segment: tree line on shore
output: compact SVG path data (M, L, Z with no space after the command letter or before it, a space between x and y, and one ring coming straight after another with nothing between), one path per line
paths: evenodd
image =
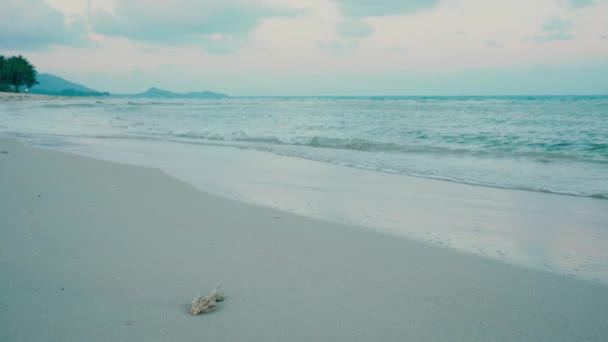
M36 75L37 73L35 67L25 58L21 56L16 56L6 57L0 54L0 91L10 91L19 92L22 87L30 88L38 83L36 79Z

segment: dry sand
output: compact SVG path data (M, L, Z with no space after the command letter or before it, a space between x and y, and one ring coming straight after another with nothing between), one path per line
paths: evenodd
M0 165L0 341L604 341L608 340L608 288L603 285L517 267L363 229L324 222L210 196L154 170L111 163L24 146L12 140L0 139ZM193 317L187 312L193 295L209 291L221 280L225 299L214 313Z

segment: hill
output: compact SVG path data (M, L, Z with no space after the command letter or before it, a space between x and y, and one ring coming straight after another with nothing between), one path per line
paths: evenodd
M166 90L161 89L153 87L142 93L133 94L125 95L120 95L125 97L144 98L152 98L175 99L202 99L225 98L229 96L225 94L207 91L199 92L177 93Z
M111 94L107 92L100 92L77 83L72 82L55 75L47 74L38 74L37 79L39 83L29 90L30 93L38 94L64 96L108 96L117 97L140 98L180 99L216 99L229 97L225 94L207 91L182 93L177 93L153 87L142 93L130 94Z
M57 76L49 74L38 74L37 79L39 83L30 89L30 93L50 95L69 96L106 96L110 94L106 92L99 92L84 86L80 84L69 81Z

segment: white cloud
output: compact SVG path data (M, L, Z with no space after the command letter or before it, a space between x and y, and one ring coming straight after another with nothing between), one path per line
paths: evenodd
M74 18L67 24L63 13L50 7L42 0L4 0L0 8L0 48L12 50L40 50L45 49L52 45L73 45L83 43L81 37L85 32L84 27L84 23L81 18Z
M163 43L168 44L201 42L201 37L207 35L225 35L240 36L245 35L254 29L265 18L297 15L298 11L290 8L278 7L262 1L233 0L215 1L211 0L195 1L188 0L162 1L130 0L120 0L111 11L95 11L91 16L90 21L95 32L110 36L119 36L137 40ZM215 40L205 36L203 40Z
M91 0L91 6L75 6L77 2L69 0L48 0L65 15L85 15L92 12L89 36L98 45L83 47L56 47L52 50L32 52L31 59L42 71L81 73L93 70L99 75L111 72L118 74L138 68L147 76L122 82L126 86L140 83L147 88L149 79L167 77L166 65L181 66L180 80L167 87L178 90L214 75L217 82L228 84L250 77L254 80L272 75L287 87L299 76L312 74L336 76L336 85L349 74L400 73L447 73L488 69L511 69L542 65L564 65L608 60L608 45L601 38L607 34L605 14L608 10L608 0L596 0L594 5L574 10L558 0L504 0L498 1L476 0L442 0L431 6L407 7L396 2L320 0L231 0L220 2L179 0L167 8L158 0L149 1L119 0L99 6L100 0ZM538 40L563 39L572 38L567 41L539 44ZM100 89L111 89L106 85L90 84ZM135 22L115 23L135 17ZM245 4L244 8L234 9L234 4ZM563 25L550 22L558 17ZM234 27L226 25L231 22L239 22ZM230 18L225 22L216 18Z
M372 34L373 30L371 26L365 21L360 19L349 19L338 22L337 27L337 31L340 36L344 38L361 38L366 37Z
M418 11L432 8L438 5L439 0L375 0L371 1L367 0L335 0L345 15L351 17L367 17L393 15L405 14L410 13L414 13Z

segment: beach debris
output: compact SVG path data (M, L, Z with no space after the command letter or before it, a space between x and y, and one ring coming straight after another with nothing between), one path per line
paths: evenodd
M197 315L211 312L215 310L217 302L221 302L225 299L218 293L221 284L219 284L206 296L196 295L193 300L191 306L190 311L191 315Z

